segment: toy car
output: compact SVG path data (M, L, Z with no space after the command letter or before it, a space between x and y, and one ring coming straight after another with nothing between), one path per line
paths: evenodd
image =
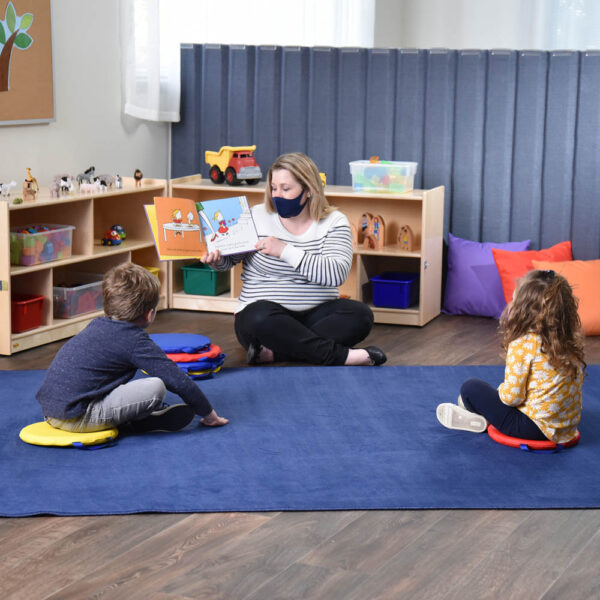
M111 228L106 232L101 240L101 244L107 246L114 246L122 244L122 239L117 230Z

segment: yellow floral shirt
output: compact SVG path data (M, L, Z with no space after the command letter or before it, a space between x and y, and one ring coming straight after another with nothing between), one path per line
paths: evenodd
M566 377L557 372L549 363L547 357L542 350L542 341L540 335L529 333L510 343L507 352L504 382L498 388L501 401L507 405L516 407L533 420L548 439L558 443L564 443L575 437L580 419L582 406L581 392L583 379L582 368L578 369L576 377Z

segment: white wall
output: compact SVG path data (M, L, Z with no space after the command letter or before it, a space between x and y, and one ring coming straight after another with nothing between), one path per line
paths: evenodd
M0 182L15 180L20 183L26 175L25 168L30 167L41 186L47 186L55 174L66 172L75 175L93 164L99 172L132 176L135 169L140 168L146 177L167 178L168 160L168 124L143 121L122 115L119 25L119 0L51 0L52 18L55 121L48 124L0 126Z
M375 33L375 45L380 47L429 48L443 47L457 49L471 48L484 49L502 48L517 49L549 49L556 36L556 15L565 16L557 11L555 3L548 0L376 0Z

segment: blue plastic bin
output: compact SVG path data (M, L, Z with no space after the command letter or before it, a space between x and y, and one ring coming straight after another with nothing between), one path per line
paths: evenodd
M407 308L417 303L419 295L419 291L418 287L419 277L418 273L402 272L394 272L388 271L376 276L371 277L373 292L373 304L375 307L390 308Z

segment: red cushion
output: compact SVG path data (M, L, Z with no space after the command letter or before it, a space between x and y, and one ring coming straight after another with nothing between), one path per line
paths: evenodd
M490 423L487 430L489 437L498 443L508 446L528 450L536 450L540 451L557 449L558 447L566 448L574 446L579 442L581 436L579 430L574 438L564 443L558 444L550 440L529 440L513 437L502 433Z
M533 268L533 260L540 260L556 262L573 260L572 254L571 241L565 241L549 248L536 251L531 250L514 252L492 248L492 251L502 284L505 299L508 304L511 301L517 281Z

